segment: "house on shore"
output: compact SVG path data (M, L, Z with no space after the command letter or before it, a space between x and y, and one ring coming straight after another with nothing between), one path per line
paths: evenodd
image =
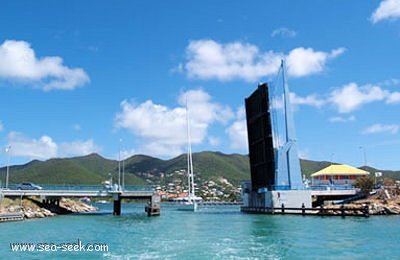
M370 173L361 169L346 165L331 165L323 169L312 174L311 173L312 181L312 186L340 185L347 185L351 186L357 178L368 176Z

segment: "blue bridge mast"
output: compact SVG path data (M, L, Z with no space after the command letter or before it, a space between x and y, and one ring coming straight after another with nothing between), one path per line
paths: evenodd
M283 82L284 114L285 120L285 142L282 146L277 148L275 156L275 164L276 168L275 177L275 190L293 190L302 189L303 185L301 175L300 161L299 161L296 143L296 139L294 123L292 110L291 109L289 88L286 80L285 69L286 69L284 60L282 60L281 65L282 74Z

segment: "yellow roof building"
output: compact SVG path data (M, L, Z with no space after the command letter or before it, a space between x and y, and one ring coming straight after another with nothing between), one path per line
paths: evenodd
M368 172L351 166L345 165L331 165L323 169L312 174L311 173L311 177L314 177L326 175L367 175L370 173Z

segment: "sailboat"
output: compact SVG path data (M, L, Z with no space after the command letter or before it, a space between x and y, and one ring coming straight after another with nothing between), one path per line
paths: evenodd
M193 163L192 156L191 141L190 132L189 115L187 105L186 103L186 109L187 131L188 144L187 151L187 165L188 187L188 192L187 196L184 197L179 205L178 210L194 211L194 213L197 209L197 202L202 199L200 198L195 196L194 182Z

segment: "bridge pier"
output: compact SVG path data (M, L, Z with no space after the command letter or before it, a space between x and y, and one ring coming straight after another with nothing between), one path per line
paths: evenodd
M147 215L150 216L159 216L160 214L160 196L158 195L153 195L151 198L151 200L145 208L145 212L147 212Z
M44 199L43 198L42 203L46 205L57 206L57 208L60 204L60 199L58 198L54 198L56 199Z
M117 216L121 215L121 198L117 198L119 199L114 199L113 211L113 215Z

